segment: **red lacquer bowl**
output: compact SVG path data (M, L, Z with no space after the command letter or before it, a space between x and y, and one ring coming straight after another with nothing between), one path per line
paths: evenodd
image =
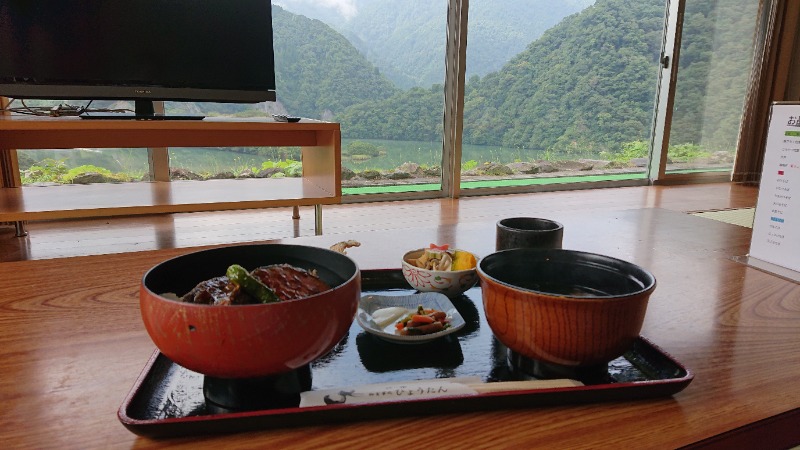
M483 258L478 265L484 308L487 321L498 340L512 350L527 358L568 367L588 367L606 363L620 356L631 347L641 331L649 298L656 285L655 277L648 271L634 264L606 256L570 250L512 249L494 253Z
M252 378L283 373L303 366L329 352L347 333L354 318L361 293L360 273L356 264L347 256L327 249L295 245L265 244L221 247L187 254L163 262L150 269L143 277L140 292L140 306L144 324L151 338L160 351L177 364L201 374L223 378ZM165 298L161 294L172 293L182 296L201 281L223 275L230 264L239 264L249 270L259 266L286 263L306 269L316 269L321 279L331 286L332 290L302 299L269 304L225 306L198 305Z

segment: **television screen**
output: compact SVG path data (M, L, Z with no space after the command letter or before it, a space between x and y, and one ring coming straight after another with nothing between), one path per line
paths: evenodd
M275 100L275 83L271 4L269 0L3 0L0 4L0 95L13 98L200 101L253 103Z

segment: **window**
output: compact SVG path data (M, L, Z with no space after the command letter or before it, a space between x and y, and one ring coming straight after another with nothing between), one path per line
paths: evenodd
M347 1L324 3L299 0L279 0L274 13L278 105L294 115L322 119L331 119L341 123L343 180L344 193L353 195L405 192L437 192L441 191L445 45L446 41L447 5L442 2L419 1L399 3L388 1Z
M754 45L754 36L759 3L746 0L712 1L688 0L686 4L683 23L676 89L666 167L667 173L682 173L704 171L715 171L730 172L733 165L747 84L750 77Z
M661 176L691 172L730 171L753 52L753 32L758 5L751 1L573 0L556 3L544 0L449 0L445 3L424 1L398 3L387 0L346 0L320 3L309 0L273 0L273 20L278 101L253 105L165 102L166 113L238 117L267 117L271 114L285 114L342 123L342 176L345 201L370 201L384 196L404 198L561 188L576 183L645 184ZM127 149L18 152L23 182L68 182L69 178L49 179L48 170L74 174L89 170L105 174L105 181L118 181L157 180L297 176L302 169L298 148L163 148L163 157L154 160L145 149ZM682 26L676 81L663 80L670 41ZM667 156L650 162L652 142L660 149L662 139ZM686 11L683 23L674 25L678 4ZM669 124L660 112L668 104L673 105ZM460 29L461 11L468 11L468 27ZM665 101L671 93L659 87L675 86L674 102ZM461 61L459 45L468 42L465 62ZM465 69L463 83L457 74Z
M580 1L562 2L532 1L523 3L474 0L470 2L464 115L461 188L541 183L595 181L602 179L644 179L647 169L665 11L663 1Z

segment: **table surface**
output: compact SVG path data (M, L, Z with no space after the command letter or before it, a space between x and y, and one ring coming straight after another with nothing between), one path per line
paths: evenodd
M245 448L286 448L293 447L360 448L394 443L410 429L432 430L448 446L486 447L495 444L523 448L542 446L553 448L608 447L612 446L673 448L690 444L780 415L794 417L800 405L800 358L800 285L731 259L748 253L751 229L656 208L598 213L565 213L553 218L565 224L564 247L610 255L640 264L654 272L659 282L651 299L642 333L693 371L696 378L684 391L666 398L361 421L344 425L291 428L191 439L153 440L135 435L118 422L117 411L155 348L142 325L138 302L139 283L144 271L163 260L191 250L177 249L0 264L0 412L0 440L12 448L142 448L166 446ZM447 243L485 255L494 251L494 222L379 232L375 231L288 239L279 241L326 247L345 239L357 239L362 245L347 251L361 269L398 268L403 251L432 243Z

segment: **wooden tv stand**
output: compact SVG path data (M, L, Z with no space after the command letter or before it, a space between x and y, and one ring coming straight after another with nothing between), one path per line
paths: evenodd
M341 141L339 124L304 119L297 123L281 123L268 119L140 120L85 120L75 117L6 116L0 116L0 222L15 222L18 236L25 235L24 221L167 213L207 211L292 206L296 216L298 206L315 206L315 234L322 234L321 205L341 203ZM299 178L210 180L201 182L191 181L162 181L85 185L21 186L15 154L17 149L34 149L174 147L227 147L231 146L255 146L302 147L303 176Z

